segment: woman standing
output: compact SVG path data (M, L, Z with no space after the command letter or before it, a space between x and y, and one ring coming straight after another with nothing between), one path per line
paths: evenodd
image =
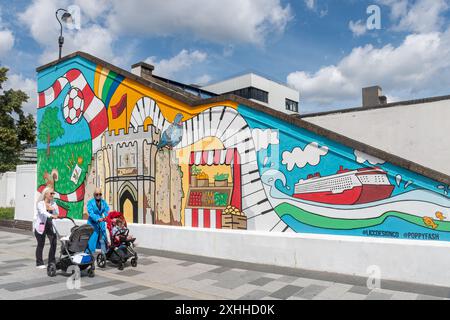
M107 246L108 244L104 242L107 241L107 234L108 234L105 221L109 213L109 207L106 201L102 197L102 192L100 188L96 188L94 192L94 198L88 201L87 205L87 209L89 216L87 223L93 227L94 231L92 235L89 240L88 248L91 253L94 254L97 248L101 248L103 253L106 253Z
M37 241L36 254L36 267L42 269L46 268L43 259L43 250L45 243L45 237L48 237L50 244L50 248L48 258L48 264L55 263L56 261L55 257L57 242L56 235L53 229L52 220L58 218L59 212L58 207L54 201L54 190L50 187L48 187L43 190L40 201L38 201L34 225L34 233Z

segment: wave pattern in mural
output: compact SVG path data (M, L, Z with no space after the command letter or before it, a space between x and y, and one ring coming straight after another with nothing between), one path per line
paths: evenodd
M76 56L59 68L39 74L39 83L38 128L39 132L38 155L39 191L46 185L54 186L59 204L64 213L76 218L83 217L84 206L96 186L103 188L105 198L113 208L123 212L129 222L198 228L252 230L279 232L297 232L433 240L450 240L449 199L446 186L414 173L284 122L275 117L230 101L193 107L87 60Z

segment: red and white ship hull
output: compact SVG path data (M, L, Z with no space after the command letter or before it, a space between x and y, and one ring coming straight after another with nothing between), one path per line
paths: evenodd
M317 175L311 177L307 180L300 181L295 187L294 197L300 199L314 202L338 205L345 205L364 204L389 198L394 190L394 186L390 183L387 177L387 173L378 168L361 169L352 171L341 169L336 175L325 177L321 177Z

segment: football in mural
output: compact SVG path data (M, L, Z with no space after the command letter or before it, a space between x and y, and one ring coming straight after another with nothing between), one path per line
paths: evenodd
M71 88L64 101L64 105L63 112L65 121L70 124L74 124L79 121L84 111L84 99L81 90L75 88Z

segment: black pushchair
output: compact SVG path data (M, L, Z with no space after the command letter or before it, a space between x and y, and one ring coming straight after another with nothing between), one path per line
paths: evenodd
M129 258L132 267L137 267L138 256L134 249L134 243L135 239L129 239L129 230L126 229L114 234L113 230L116 219L120 219L126 224L126 220L122 213L115 211L111 211L106 218L107 229L108 229L110 236L111 242L106 252L102 252L97 255L97 266L104 269L107 260L118 266L118 270L123 270L126 263ZM107 235L103 232L102 236L106 244Z
M55 225L52 220L53 227L61 246L60 255L56 262L48 264L47 272L48 276L52 277L56 276L57 270L62 270L63 272L67 272L70 266L77 266L80 270L87 270L88 276L93 278L95 275L95 261L94 257L88 248L88 242L94 230L92 226L86 224L79 226L74 222L74 220L68 217L58 219L69 219L74 225L71 229L70 236L61 237Z

